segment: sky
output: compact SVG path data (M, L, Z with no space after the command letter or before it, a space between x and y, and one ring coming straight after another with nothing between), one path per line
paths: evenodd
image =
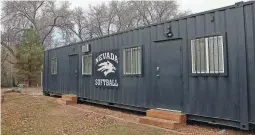
M213 9L218 8L235 4L235 3L241 1L239 0L177 0L180 6L180 9L183 10L190 10L193 12L191 13L196 13ZM88 8L88 4L95 5L99 4L106 1L108 0L71 0L72 6L73 7L75 7L80 6L84 8ZM244 0L242 1L246 1L248 0Z

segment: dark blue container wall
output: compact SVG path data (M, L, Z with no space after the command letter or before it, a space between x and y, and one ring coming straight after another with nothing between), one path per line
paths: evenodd
M47 83L48 79L47 76L48 78L48 67L50 66L48 62L49 57L48 56L48 51L44 51L44 55L43 68L43 86L42 84L43 90L47 91L48 89L48 81Z
M242 24L238 24L237 18L235 18L238 13L238 8L232 8L234 9L229 9L206 14L193 17L187 19L187 33L188 39L216 33L223 35L227 32L227 39L228 43L223 45L227 45L227 53L224 57L228 56L228 76L224 77L206 76L197 77L189 76L189 85L187 94L189 105L186 109L187 113L217 118L221 118L233 120L239 120L240 113L239 88L240 86L238 82L243 80L239 80L239 72L244 69L238 69L240 62L245 58L241 58L237 55L239 42L244 42L244 40L238 41L238 35L240 32L237 26ZM189 54L186 58L190 62L190 43L189 41L187 46ZM183 68L188 68L190 74L191 70L191 64ZM214 16L214 20L212 23L211 20ZM242 45L243 49L246 46Z
M69 75L69 67L68 63L69 61L69 57L68 57L71 51L71 46L65 46L67 47L62 47L58 49L48 50L50 51L45 51L45 58L44 69L47 73L48 74L43 76L46 80L44 82L44 87L46 84L46 88L43 89L51 92L54 92L59 94L63 94L68 93L69 87L69 79L68 81ZM51 59L56 57L57 59L57 75L51 75L51 69L50 71L51 65L50 67L51 62Z
M249 101L249 121L254 124L255 124L255 84L255 38L254 40L255 36L255 4L251 4L253 5L248 5L244 7L245 28L246 34L245 32L246 38L246 48L247 56L246 54L247 60L247 68L248 78L247 76L248 83L248 87L249 91L248 95Z
M248 116L248 87L250 91L255 91L249 88L254 87L254 86L247 87L247 79L250 75L249 81L254 81L254 71L251 71L254 67L254 44L250 44L253 48L247 53L247 40L245 39L247 34L245 29L248 22L244 23L244 17L244 10L250 9L250 14L254 14L253 4L248 5L232 8L224 9L209 13L187 18L187 35L184 34L184 39L188 39L218 33L225 36L227 48L225 56L227 59L228 75L215 77L205 76L198 77L188 76L191 71L190 54L190 39L186 46L184 46L183 50L189 53L183 52L184 60L183 67L184 69L183 74L185 102L184 105L185 112L190 113L188 114L203 116L217 118L235 121L240 121L244 122L249 119L244 116ZM253 106L254 102L250 102L250 111L254 112ZM254 17L250 17L249 24L253 26L255 23L251 20ZM254 96L254 92L250 92L250 97ZM179 21L184 21L181 23L186 23L184 19ZM249 59L245 58L250 55L251 55ZM184 26L182 31L186 31ZM247 27L253 31L252 27ZM254 38L253 33L250 38ZM250 63L246 64L247 59ZM249 72L247 69L252 68ZM189 62L189 66L185 65ZM252 40L248 42L254 41Z
M124 77L122 73L124 69L120 68L120 85L119 89L115 89L99 88L94 87L93 76L94 75L90 76L80 75L79 83L80 87L78 96L86 98L95 100L122 104L139 107L146 107L146 90L150 88L147 84L151 84L149 82L150 77L146 77L150 75L149 72L150 66L146 66L149 68L144 68L143 73L143 77L135 76ZM143 47L143 57L149 57L150 52L150 42L148 34L145 33L148 32L149 28L141 29L118 34L113 36L103 37L105 38L98 39L91 41L85 43L91 44L91 52L107 51L105 50L119 49L120 56L119 60L121 68L123 64L122 48L140 45L144 46ZM146 65L150 65L150 59L144 59L143 64ZM80 61L82 59L80 54ZM81 48L82 43L79 47ZM80 68L81 70L81 63Z
M59 93L68 93L68 55L72 47L77 47L79 58L79 83L78 96L93 100L146 108L157 108L155 95L157 95L155 62L151 59L157 56L152 48L158 44L153 41L165 39L164 34L167 26L171 25L173 34L173 39L182 39L181 55L182 63L183 98L183 102L182 111L188 114L234 121L246 124L249 122L255 123L255 34L255 6L254 2L248 2L241 5L236 5L207 12L201 13L176 20L170 22L152 25L91 40L47 51L45 51L44 76L44 90ZM208 36L208 35L218 34L223 35L225 39L224 44L226 47L225 54L226 60L226 70L227 72L225 76L191 76L191 69L190 40L196 37ZM86 76L81 74L82 60L81 46L85 44L91 44L91 53L108 50L119 49L120 57L120 85L118 89L95 88L93 80L93 76ZM125 47L137 46L142 44L143 50L143 72L142 76L123 76L123 59L122 54ZM58 57L58 75L50 75L50 60L54 57Z

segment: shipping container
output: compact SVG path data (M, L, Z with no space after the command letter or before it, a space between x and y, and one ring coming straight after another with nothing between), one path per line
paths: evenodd
M73 94L78 96L80 100L84 100L97 103L137 110L143 110L157 108L181 111L183 113L187 114L189 120L193 120L213 123L235 127L243 129L250 129L255 123L255 1L248 2L240 2L230 6L195 14L161 23L154 24L80 42L57 48L46 50L44 54L43 89L44 93L61 94Z

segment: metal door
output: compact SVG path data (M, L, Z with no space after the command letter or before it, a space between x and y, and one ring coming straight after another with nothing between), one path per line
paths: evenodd
M155 47L155 60L156 66L155 64L156 76L156 82L157 108L161 108L165 109L182 111L183 91L182 87L181 66L181 48L182 40L168 40L170 41L166 41L158 42Z
M78 55L70 55L69 58L69 85L68 94L72 94L77 95L78 87Z

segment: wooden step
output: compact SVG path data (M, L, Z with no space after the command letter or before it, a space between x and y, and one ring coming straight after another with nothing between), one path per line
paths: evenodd
M76 102L75 101L77 102L78 99L77 96L71 95L62 95L62 99L65 100Z
M146 112L146 116L156 118L167 120L175 121L179 123L186 123L187 120L186 115L178 112L174 112L163 110L149 109L151 110L147 110Z
M140 123L145 124L156 126L163 128L172 129L176 129L182 127L186 125L185 123L179 123L175 121L168 120L158 119L160 118L145 117L141 117L139 120Z
M57 102L60 104L65 105L77 104L77 102L68 100L58 99L57 98Z

